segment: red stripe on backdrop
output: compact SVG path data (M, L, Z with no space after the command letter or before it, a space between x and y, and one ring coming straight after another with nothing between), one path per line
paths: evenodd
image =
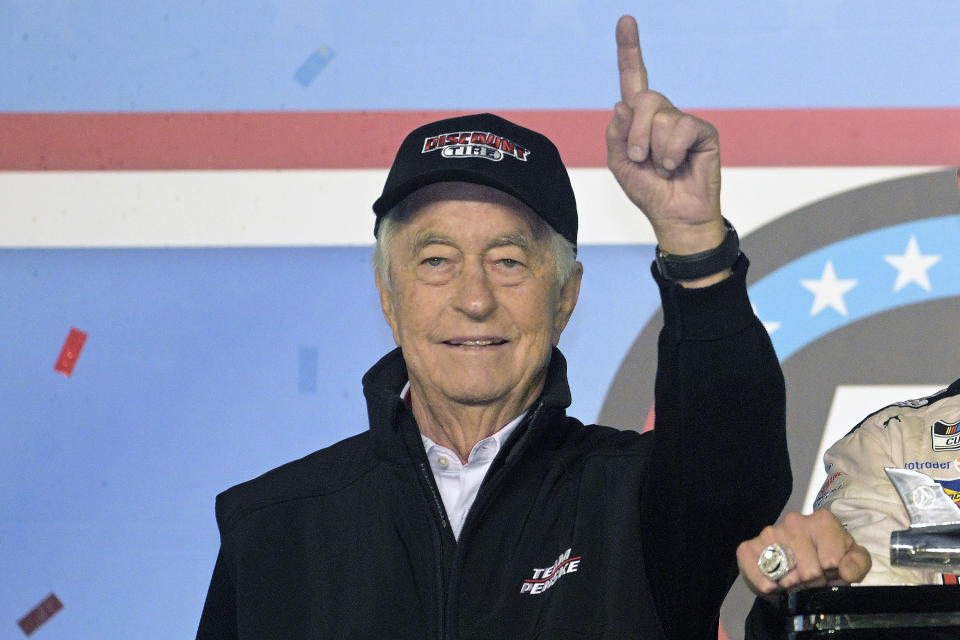
M463 112L433 111L384 111L380 112L23 113L0 113L0 170L149 170L208 169L387 168L404 134L422 123ZM960 164L960 108L927 109L701 110L692 112L714 123L720 132L725 166L920 166ZM598 167L606 165L603 134L610 112L597 110L557 111L500 111L506 117L541 131L556 142L570 167Z

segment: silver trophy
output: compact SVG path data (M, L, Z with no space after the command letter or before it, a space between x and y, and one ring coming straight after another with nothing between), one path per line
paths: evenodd
M960 509L944 491L941 485L925 474L904 469L887 467L885 471L904 504L911 521L909 529L892 532L890 540L890 559L892 565L928 569L944 573L960 573Z

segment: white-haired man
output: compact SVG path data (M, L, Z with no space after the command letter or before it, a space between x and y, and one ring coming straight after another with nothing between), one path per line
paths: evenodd
M558 342L577 301L583 267L575 259L578 220L573 191L557 149L544 136L487 113L432 122L410 133L402 144L376 204L376 276L383 312L398 345L364 376L370 430L221 494L216 505L222 543L197 637L202 638L488 638L716 638L719 606L737 571L735 547L776 518L791 488L784 427L784 384L770 340L750 309L736 233L719 212L719 144L712 125L677 110L664 96L648 90L634 20L624 17L617 28L622 96L607 130L608 165L627 194L650 219L659 243L655 275L663 297L666 324L660 341L656 430L648 434L584 425L564 412L571 401Z

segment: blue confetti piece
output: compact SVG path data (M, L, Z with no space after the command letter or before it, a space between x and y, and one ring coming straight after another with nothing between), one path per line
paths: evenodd
M334 56L333 50L321 45L307 57L294 74L294 78L304 87L308 86L327 65Z
M299 360L298 391L305 394L310 393L316 393L318 388L318 373L319 359L318 348L314 347L301 347L299 350Z

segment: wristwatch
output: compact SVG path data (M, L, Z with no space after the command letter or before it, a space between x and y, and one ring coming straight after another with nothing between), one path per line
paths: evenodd
M692 254L675 255L666 253L657 244L656 251L656 261L660 274L665 278L672 280L689 280L701 278L717 273L732 266L736 261L740 254L738 235L733 225L724 217L723 222L727 231L720 245L712 249Z

